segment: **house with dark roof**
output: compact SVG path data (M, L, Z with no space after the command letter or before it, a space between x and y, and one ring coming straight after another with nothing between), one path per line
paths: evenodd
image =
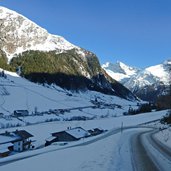
M63 142L76 141L82 139L80 138L84 138L90 136L90 133L82 128L81 127L78 127L74 128L68 128L67 130L58 132L52 133L52 136L46 139L45 147L46 146L52 144L54 142Z
M14 141L11 142L14 144L13 149L14 151L18 151L19 152L24 151L30 149L31 145L31 141L30 138L34 136L33 135L24 130L17 130L12 133L15 134L16 138Z
M5 133L0 134L0 156L7 156L10 152L11 151L21 152L26 150L30 149L32 141L29 139L34 136L32 135L28 132L24 130L15 130L17 131L10 132L6 131Z

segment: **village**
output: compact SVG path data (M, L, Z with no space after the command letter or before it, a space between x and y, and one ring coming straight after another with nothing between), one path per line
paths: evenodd
M13 155L30 150L34 150L39 149L41 148L34 145L35 139L33 139L34 135L25 130L20 130L16 129L16 130L11 132L7 131L3 132L5 133L0 133L0 158L2 158ZM42 148L46 147L52 144L59 145L61 146L69 144L71 142L75 142L80 140L86 138L98 135L103 133L105 130L98 128L93 129L89 130L86 130L81 127L77 127L71 128L72 127L67 127L67 129L62 131L50 133L49 135L50 136L46 138L45 141L44 145L40 147Z

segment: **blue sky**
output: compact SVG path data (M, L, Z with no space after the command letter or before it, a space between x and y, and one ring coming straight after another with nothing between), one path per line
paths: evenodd
M171 57L171 0L0 0L0 5L16 11L30 19L46 29L51 33L63 36L69 41L74 44L94 52L99 58L101 64L102 64L108 61L115 63L117 61L121 61L129 65L143 68L149 66L158 64Z

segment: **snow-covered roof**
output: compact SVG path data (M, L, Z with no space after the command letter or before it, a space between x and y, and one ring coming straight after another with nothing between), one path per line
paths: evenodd
M32 137L34 136L28 132L24 130L17 130L13 132L15 135L23 139L26 139Z
M85 137L86 136L90 135L90 133L87 133L89 132L80 127L76 127L76 128L66 130L65 132L66 132L74 137L78 139L81 138Z
M6 143L18 140L25 139L30 138L28 137L33 137L33 135L32 135L26 131L24 130L17 130L13 132L9 132L1 134L0 135L0 145Z
M11 143L6 143L4 144L0 144L0 153L3 153L9 151L8 148L9 147L14 145Z
M10 142L16 139L16 137L3 135L0 135L0 145L6 143Z
M54 140L54 136L51 136L47 138L46 141L50 141Z

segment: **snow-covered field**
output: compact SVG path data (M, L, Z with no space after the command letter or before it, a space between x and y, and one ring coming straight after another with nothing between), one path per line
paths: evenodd
M70 92L59 87L54 85L49 86L48 84L44 86L30 82L27 80L18 76L16 73L4 71L8 78L0 77L0 113L4 114L0 118L0 128L7 128L17 126L32 124L40 123L42 122L70 120L77 119L73 117L86 117L86 119L90 119L102 117L111 117L122 116L124 112L128 111L129 107L137 108L137 102L133 102L125 100L115 96L106 95L96 92L91 92L91 91L75 93L74 92ZM12 116L15 110L28 110L30 115L26 117L14 118L16 117L8 117ZM51 112L58 109L70 109L63 114ZM91 101L95 101L95 98L101 105L97 109L96 105ZM105 106L106 103L110 106Z

